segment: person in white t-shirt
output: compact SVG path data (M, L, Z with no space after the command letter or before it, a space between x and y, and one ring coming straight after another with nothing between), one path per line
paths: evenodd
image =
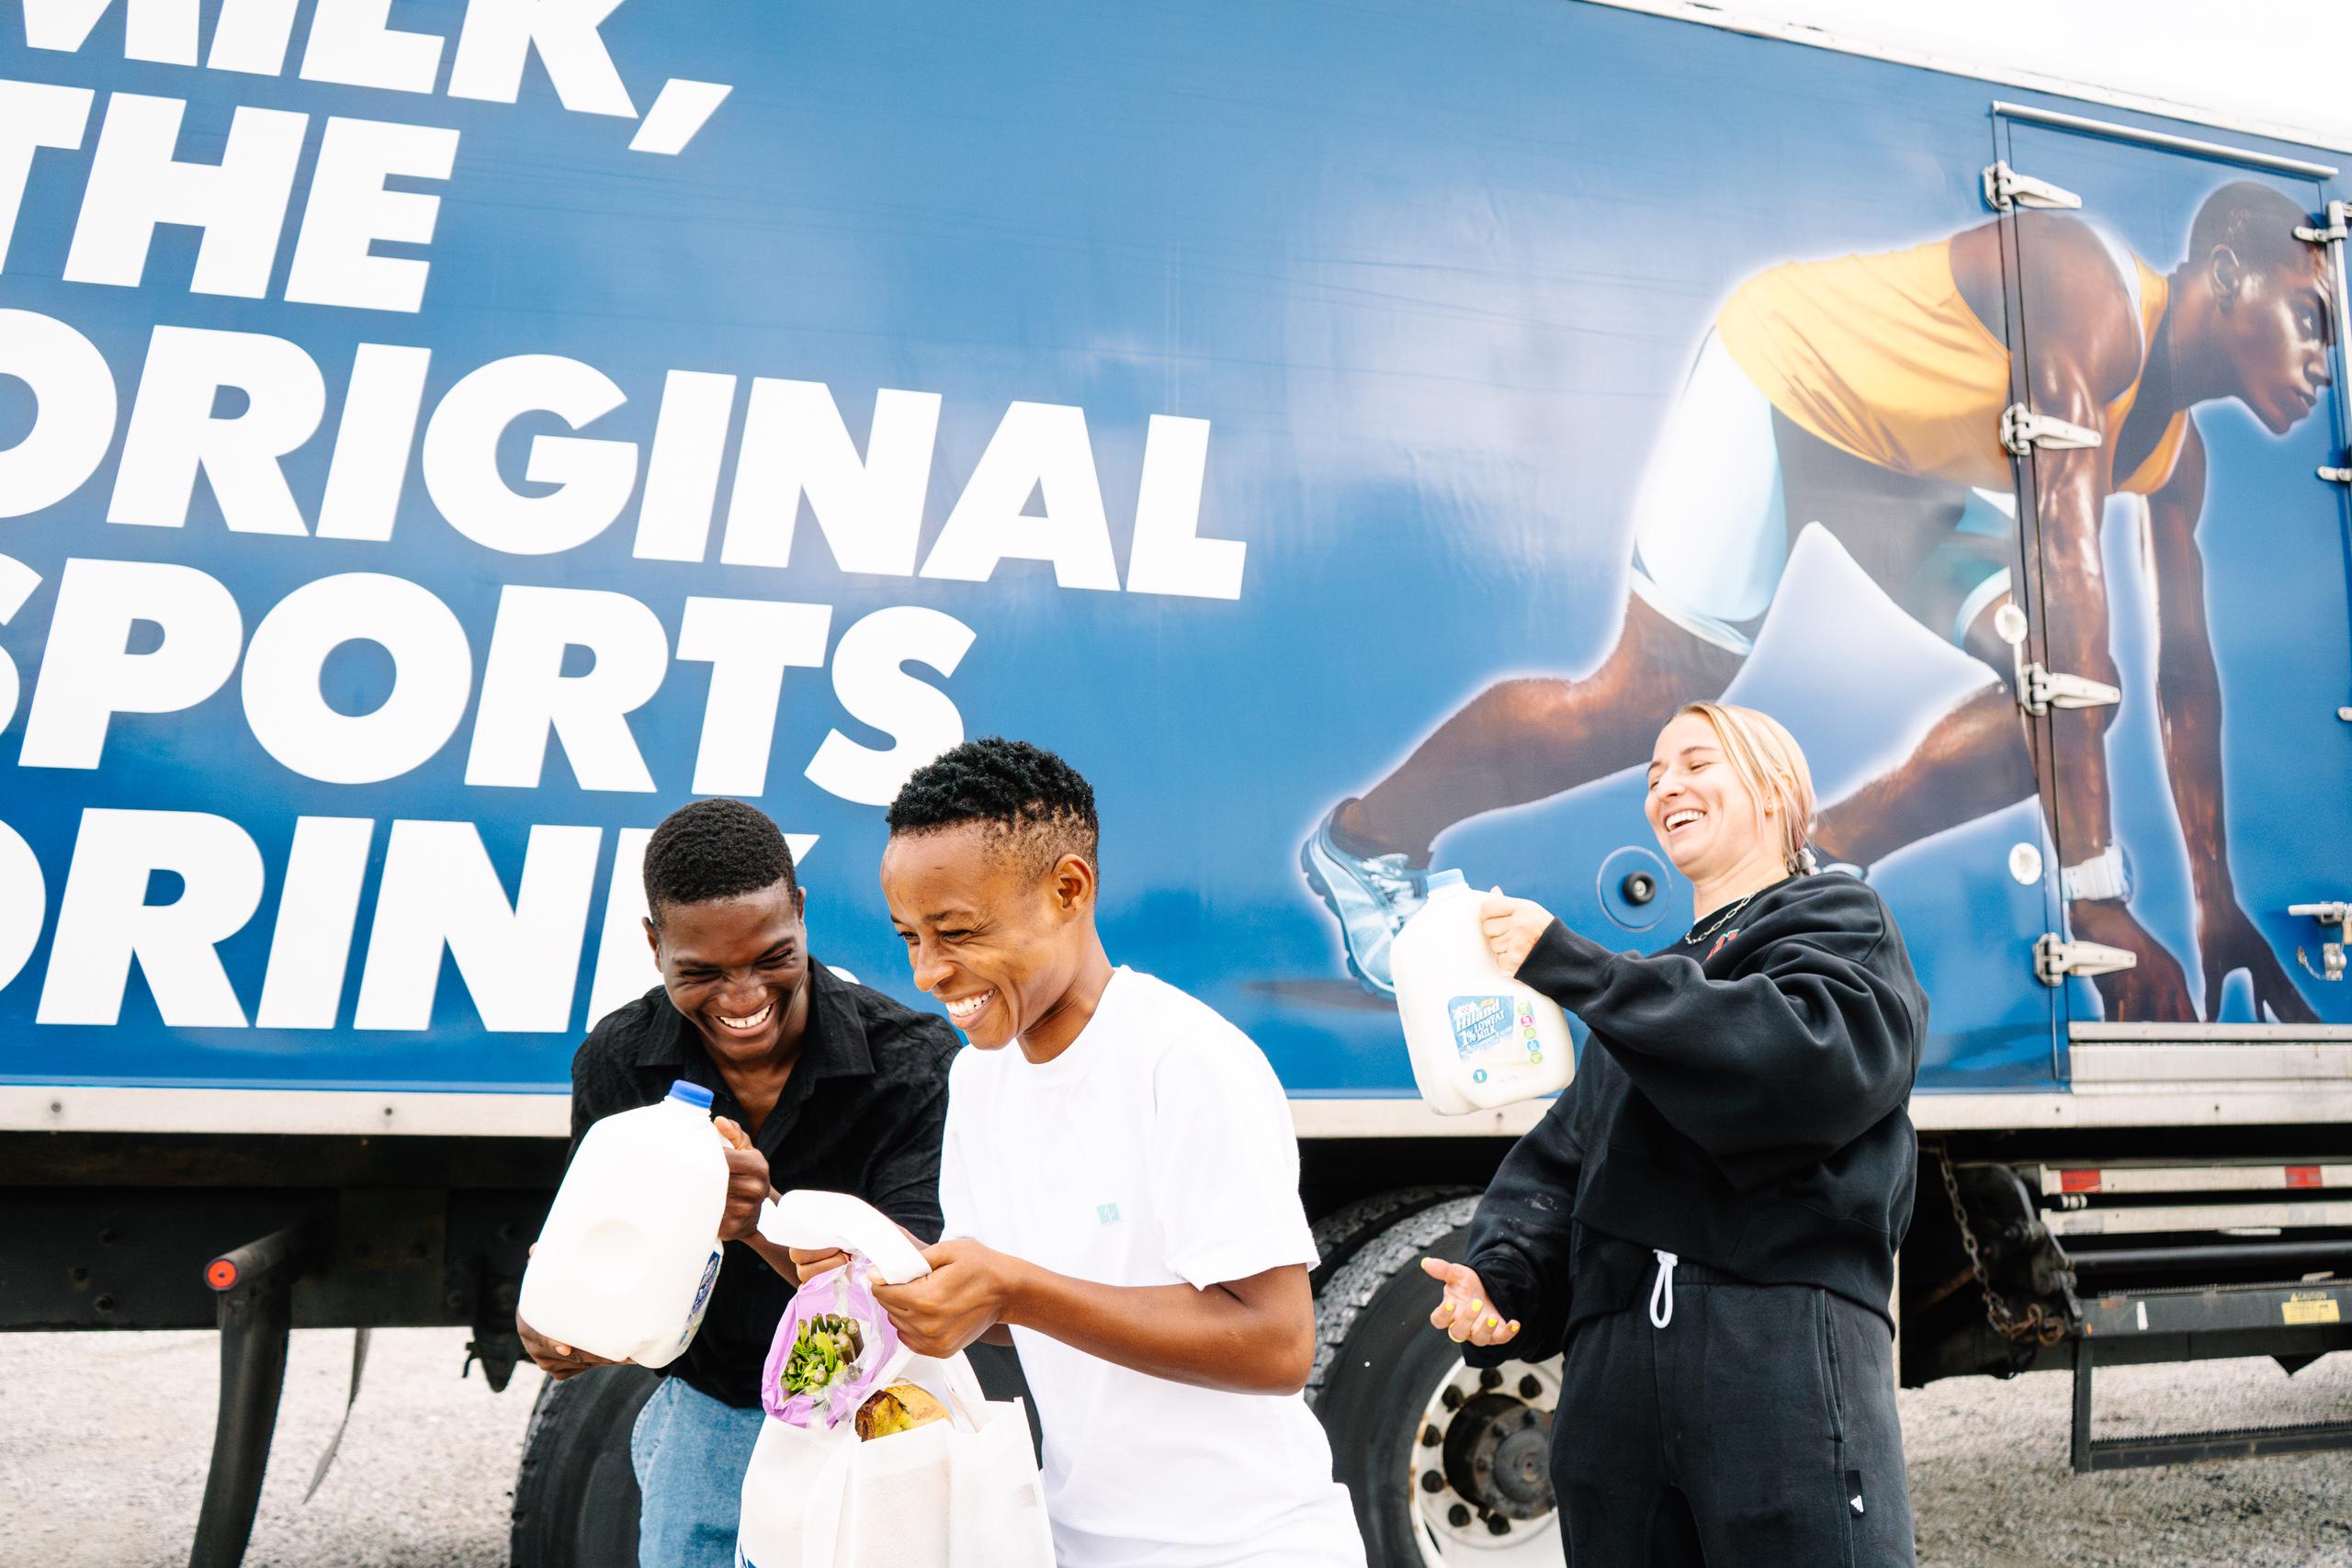
M943 1355L1010 1330L1044 1425L1046 1495L1060 1568L1363 1568L1366 1557L1346 1489L1333 1481L1329 1442L1301 1393L1316 1348L1309 1271L1318 1258L1297 1192L1298 1152L1283 1089L1259 1047L1209 1007L1170 985L1110 962L1095 928L1098 825L1091 786L1054 753L994 737L960 745L913 774L890 808L881 886L921 988L940 999L972 1044L954 1060L940 1185L944 1227L926 1280L876 1292L902 1337L921 1353Z

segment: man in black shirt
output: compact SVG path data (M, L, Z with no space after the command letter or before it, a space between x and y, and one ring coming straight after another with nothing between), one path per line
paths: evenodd
M775 1330L800 1277L786 1251L756 1235L758 1209L773 1189L818 1188L860 1195L928 1243L942 1229L936 1186L950 1061L960 1042L943 1017L917 1012L829 970L808 954L802 896L785 840L765 815L736 800L708 799L682 807L655 829L643 857L649 935L664 984L598 1021L572 1062L572 1149L594 1120L660 1100L681 1077L710 1089L718 1134L729 1142L730 1185L720 1233L728 1254L694 1343L669 1368L632 1433L632 1459L643 1497L639 1535L643 1568L729 1568L733 1561L741 1482L763 1417L759 1381ZM542 1337L518 1319L517 1329L535 1362L559 1380L600 1363L599 1359Z

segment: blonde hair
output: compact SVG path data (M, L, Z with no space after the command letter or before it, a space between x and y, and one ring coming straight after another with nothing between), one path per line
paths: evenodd
M1816 821L1816 801L1809 768L1803 750L1788 729L1770 716L1753 708L1714 702L1691 702L1678 710L1677 716L1693 715L1705 718L1715 731L1726 759L1759 806L1778 819L1784 864L1791 873L1809 873L1818 868L1807 840Z

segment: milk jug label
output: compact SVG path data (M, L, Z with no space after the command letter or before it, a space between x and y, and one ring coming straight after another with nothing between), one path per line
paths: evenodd
M1474 1082L1485 1083L1489 1070L1516 1065L1541 1066L1543 1055L1532 1002L1510 996L1456 996L1448 1001L1448 1019L1459 1055L1473 1070Z
M695 1333L704 1315L720 1265L723 1254L720 1249L714 1249L696 1289L684 1327L677 1343L682 1349Z

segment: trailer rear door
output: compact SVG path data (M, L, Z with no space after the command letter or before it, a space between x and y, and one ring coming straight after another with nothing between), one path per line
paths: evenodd
M2004 220L2014 355L2013 410L2044 419L2040 441L2014 430L2028 570L2018 658L2022 700L2051 699L2032 722L2064 881L2062 925L2038 953L2047 979L2063 986L2074 1038L2223 1038L2271 1021L2334 1033L2352 1019L2352 984L2323 978L2324 930L2290 907L2352 897L2352 612L2347 612L2346 483L2323 475L2346 460L2340 247L2293 230L2326 228L2334 172L2315 164L1996 105L1996 167L1986 176L2024 191ZM2100 420L2130 402L2096 453L2106 501L2084 501L2082 432L2049 427L2069 366L2096 360L2115 331L2114 282L2130 293L2143 368L2125 393L2104 388ZM2140 950L2132 969L2098 974L2104 946ZM2182 403L2177 426L2160 412Z

